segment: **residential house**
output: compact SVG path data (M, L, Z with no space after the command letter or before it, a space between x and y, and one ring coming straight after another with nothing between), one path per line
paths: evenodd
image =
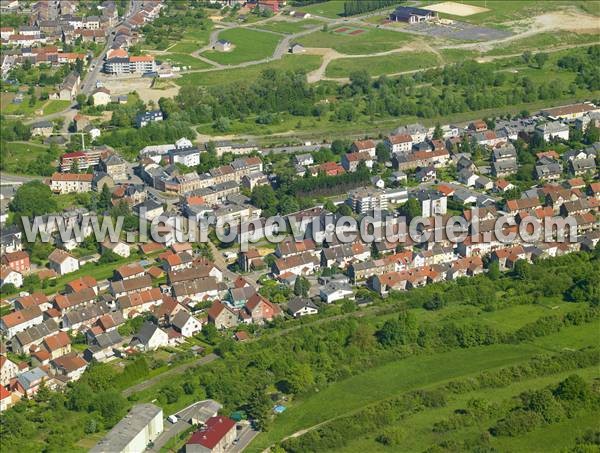
M103 106L108 105L111 101L111 93L107 88L102 87L95 89L91 96L93 100L93 106Z
M81 81L79 74L75 72L71 72L64 80L60 86L58 95L60 100L73 101L77 95Z
M171 324L174 329L182 335L182 337L187 338L191 337L201 331L202 327L202 323L197 319L184 310L181 310L175 315L171 321Z
M354 294L352 288L349 284L339 282L331 281L321 288L319 294L321 298L324 302L329 304L342 299L354 299Z
M132 293L138 293L144 291L150 290L152 287L152 278L148 275L144 275L140 277L123 280L112 281L110 284L110 291L112 295L116 298Z
M208 321L214 324L217 329L225 329L237 326L239 322L239 317L237 313L231 308L219 301L215 301L212 305L208 311Z
M180 282L172 285L172 292L173 296L177 301L181 302L187 299L191 299L189 303L194 304L196 303L214 299L219 295L219 285L217 281L214 277L205 277L205 278Z
M19 369L16 363L12 361L4 355L0 355L0 389L8 385L11 379L17 376Z
M121 241L113 242L109 239L107 239L101 243L101 247L104 254L105 251L109 251L123 258L129 258L131 251L129 245Z
M244 307L251 320L251 322L260 324L266 321L270 321L282 315L281 309L275 304L271 302L256 292L250 298Z
M53 122L47 121L35 122L37 123L32 124L30 131L32 136L37 136L48 137L52 134L54 126Z
M376 158L376 146L373 140L359 140L353 142L350 149L350 153L355 153L364 152L368 153L371 158L374 159Z
M103 171L110 176L113 180L118 181L126 181L128 178L128 165L126 161L116 154L110 154L105 158L100 160L100 166Z
M93 174L85 173L65 173L54 173L50 179L50 187L53 192L59 194L75 193L88 192L92 190L92 184Z
M237 436L236 423L228 417L220 416L210 417L203 425L201 429L193 433L186 443L185 448L186 453L206 453L210 452L219 453L229 451L234 445ZM265 0L260 0L259 4L266 4ZM277 5L277 0L275 0L273 5Z
M289 301L287 305L287 310L290 315L296 318L304 316L318 314L318 308L310 299L297 297Z
M41 368L37 367L18 375L15 382L12 386L12 390L20 394L29 398L33 397L38 391L41 384L49 379L48 374Z
M64 376L71 381L77 381L83 374L88 364L85 359L73 352L62 356L56 359L51 362L52 367L58 375Z
M17 310L5 315L0 318L0 329L8 339L12 338L14 335L31 327L43 323L43 314L39 307L35 306L33 307L21 310Z
M23 275L9 267L4 265L0 267L0 287L5 285L10 284L17 288L21 287L23 284Z
M409 153L412 149L413 144L413 140L411 136L406 134L389 135L384 141L385 144L389 149L392 154L405 154Z
M370 154L367 152L357 152L353 153L349 153L342 156L341 164L345 171L350 172L355 172L358 168L359 162L364 162L367 168L371 169L373 167L374 161Z
M169 341L168 335L164 330L160 329L157 325L147 321L141 328L139 332L134 335L130 346L136 347L145 352L153 351L161 347L167 346Z

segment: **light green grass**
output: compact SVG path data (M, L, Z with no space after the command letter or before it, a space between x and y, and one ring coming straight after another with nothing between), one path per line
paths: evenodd
M71 105L72 101L60 100L49 100L43 107L44 115L48 115L56 113L62 111L66 109Z
M219 39L230 40L235 47L230 52L219 52L214 50L206 51L202 55L216 62L226 65L238 64L244 62L264 59L272 55L281 37L276 34L241 28L226 30L219 34Z
M186 66L191 69L205 69L209 68L213 66L206 62L198 59L190 55L182 53L168 53L170 54L160 55L159 59L162 61L167 61L174 65Z
M47 146L34 143L19 143L9 142L4 145L8 151L8 153L3 155L4 163L3 161L4 171L11 173L22 174L30 162L37 160L48 154L48 148Z
M259 24L256 26L258 29L267 30L280 33L287 34L292 34L297 33L316 26L322 23L321 21L313 19L307 19L303 20L283 21L282 20L263 23Z
M438 54L441 54L442 58L445 63L453 63L460 62L471 59L475 58L481 54L477 51L462 49L440 49Z
M294 71L302 69L309 72L319 67L321 60L321 56L311 55L286 55L284 58L267 63L254 65L242 68L201 72L186 74L176 80L176 83L182 86L189 85L198 85L213 86L242 81L250 81L254 80L260 76L261 72L267 69L278 69Z
M326 76L336 78L348 77L351 72L365 70L369 75L373 77L385 74L392 74L436 66L440 63L437 57L434 53L428 52L412 53L414 52L400 52L395 54L375 57L338 59L331 61L326 70Z
M582 34L562 32L558 32L537 34L524 39L517 40L502 44L497 46L493 49L485 53L485 55L505 55L518 54L528 50L535 53L544 50L550 50L555 47L568 45L583 44L596 44L600 43L600 35L596 34Z
M517 363L525 360L542 351L535 346L523 344L521 345L498 345L460 350L426 356L412 357L368 370L361 374L336 383L305 399L295 402L282 414L278 416L270 431L262 434L253 442L248 450L254 452L259 451L293 433L338 416L343 415L380 400L389 398L413 389L442 384L446 381L475 374L487 369L491 369Z
M352 55L355 54L369 54L387 51L401 47L405 44L415 39L415 36L406 33L360 26L360 24L345 24L335 27L326 32L319 31L300 37L297 41L301 44L306 47L332 48L340 53ZM351 27L365 29L363 33L356 35L352 35L336 32L333 30L345 27Z
M170 47L168 49L169 52L189 54L199 49L202 45L192 41L181 41Z
M488 429L494 420L484 419L477 425L461 428L442 434L434 433L431 428L434 423L448 418L455 410L465 408L469 400L473 398L483 399L489 403L504 405L509 404L510 399L524 391L544 388L549 385L555 385L570 375L575 373L589 381L599 375L596 366L584 369L573 370L552 375L519 381L505 387L480 390L458 395L449 395L449 401L445 407L437 408L427 408L402 420L403 446L403 451L424 451L429 447L443 440L458 441L474 437ZM491 438L491 445L501 451L530 451L532 445L540 446L540 451L555 451L561 447L568 447L578 435L569 429L563 430L568 426L573 425L569 419L568 421L537 429L531 433L515 438L505 437ZM351 442L347 445L335 450L341 453L382 452L389 451L389 446L388 449L374 439L378 433L374 433ZM584 431L593 425L589 415L585 413L575 419L580 423L580 432ZM552 432L560 433L550 442L539 443L531 440L543 436L546 432L546 427Z
M600 8L589 5L597 2L582 0L572 1L560 0L546 1L524 0L461 0L460 3L478 6L486 8L490 10L469 16L462 17L442 14L442 17L451 17L457 20L478 24L483 24L491 26L497 26L505 22L527 19L550 11L554 11L575 6L588 13L599 14ZM440 3L436 1L430 3Z
M297 10L315 15L331 18L339 18L343 14L344 8L344 1L339 0L326 1L328 2L317 3L303 7L299 8Z

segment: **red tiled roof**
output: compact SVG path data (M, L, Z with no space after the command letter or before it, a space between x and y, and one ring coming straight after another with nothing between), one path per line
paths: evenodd
M212 417L206 421L205 427L201 430L194 432L186 444L198 444L208 449L212 450L230 430L235 427L235 422L227 417L219 416L215 417Z

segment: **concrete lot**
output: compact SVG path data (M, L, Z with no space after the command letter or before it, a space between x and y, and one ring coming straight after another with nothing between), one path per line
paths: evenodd
M468 41L488 41L502 39L512 35L512 32L474 25L468 23L455 21L452 25L445 25L428 22L424 22L410 25L409 30L413 32L439 38L447 38Z

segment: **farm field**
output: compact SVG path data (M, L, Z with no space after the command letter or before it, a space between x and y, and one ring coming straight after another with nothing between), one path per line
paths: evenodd
M305 30L308 28L314 27L322 23L321 21L313 19L305 19L300 21L296 20L293 21L289 20L285 20L272 21L264 23L258 24L255 28L286 34L292 34L300 32Z
M316 55L286 55L283 59L261 64L254 65L242 68L238 68L223 70L192 73L182 75L182 77L175 80L180 86L191 85L201 85L212 86L243 81L250 81L259 77L261 72L267 69L280 69L293 71L302 69L308 72L319 67L321 59L321 57Z
M223 31L219 35L219 39L230 40L235 47L230 52L220 52L213 50L206 51L202 55L218 63L226 65L238 64L244 62L264 59L272 55L281 37L275 34L242 28L236 28Z
M398 48L406 44L415 39L414 35L387 30L363 27L357 24L347 24L347 25L336 27L326 32L322 31L317 31L308 35L300 37L297 41L305 47L309 47L332 48L337 51L344 54L367 54L387 51ZM356 34L352 34L352 29L365 31ZM339 31L346 29L350 32Z
M438 65L440 61L434 53L428 52L414 53L416 52L400 52L389 55L361 58L345 58L334 60L327 66L326 72L326 76L336 78L348 77L351 72L365 70L370 76L374 77L386 74L390 74L426 68Z

